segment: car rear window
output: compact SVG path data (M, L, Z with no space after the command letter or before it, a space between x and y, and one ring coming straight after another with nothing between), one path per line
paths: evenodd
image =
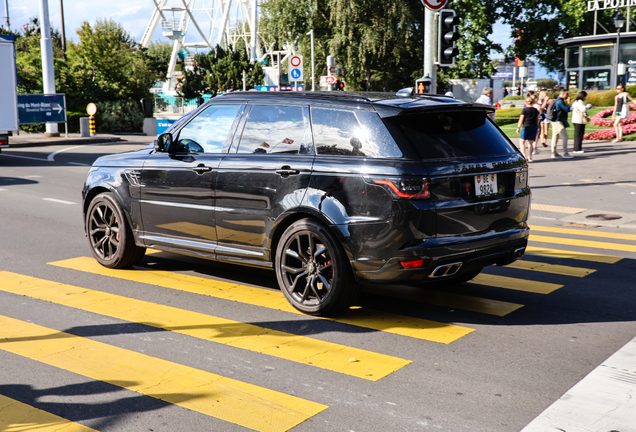
M384 119L391 133L399 140L406 140L417 152L422 159L441 159L490 156L509 154L517 152L515 148L492 122L488 120L485 111L463 111L424 112L401 115Z

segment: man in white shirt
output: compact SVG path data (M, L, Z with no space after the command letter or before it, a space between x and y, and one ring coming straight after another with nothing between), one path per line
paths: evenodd
M476 103L487 105L494 106L494 103L492 99L493 97L493 88L489 87L485 87L482 92L482 94L476 101ZM495 114L494 112L488 115L494 122L495 118Z

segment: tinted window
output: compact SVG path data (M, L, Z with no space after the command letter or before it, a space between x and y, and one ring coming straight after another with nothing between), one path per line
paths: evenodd
M175 144L175 152L181 152L212 153L218 153L223 151L229 133L241 105L211 105L200 113L179 132L179 136Z
M241 137L237 153L287 154L311 154L311 141L309 131L309 124L306 108L300 107L261 105L254 105L251 109Z
M317 155L352 156L376 158L401 157L402 153L382 122L377 113L366 111L356 111L326 108L312 108L311 112L314 141Z
M406 139L423 159L439 159L497 155L515 153L515 149L491 121L487 120L485 112L481 111L456 111L452 112L433 112L402 115L384 119L394 136Z

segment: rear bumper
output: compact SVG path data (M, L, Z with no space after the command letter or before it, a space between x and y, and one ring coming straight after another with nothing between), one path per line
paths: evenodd
M429 239L416 247L408 249L408 255L391 258L381 269L372 271L355 271L358 281L368 283L392 283L408 285L420 285L424 282L441 280L444 278L430 278L431 273L440 266L453 263L462 263L457 275L493 264L503 265L511 263L522 255L528 242L529 230L523 223L516 228L502 232L494 232L476 235ZM408 269L403 268L399 261L423 259L424 263L420 268Z

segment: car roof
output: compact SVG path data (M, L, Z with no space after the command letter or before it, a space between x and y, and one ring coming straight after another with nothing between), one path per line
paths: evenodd
M372 92L343 92L339 91L325 92L273 92L251 91L238 91L226 93L210 100L211 103L229 100L256 102L277 102L310 103L374 109L383 117L393 116L413 111L437 109L476 109L488 111L494 111L495 108L487 105L476 104L441 95L415 95L408 97L399 97L394 93Z

